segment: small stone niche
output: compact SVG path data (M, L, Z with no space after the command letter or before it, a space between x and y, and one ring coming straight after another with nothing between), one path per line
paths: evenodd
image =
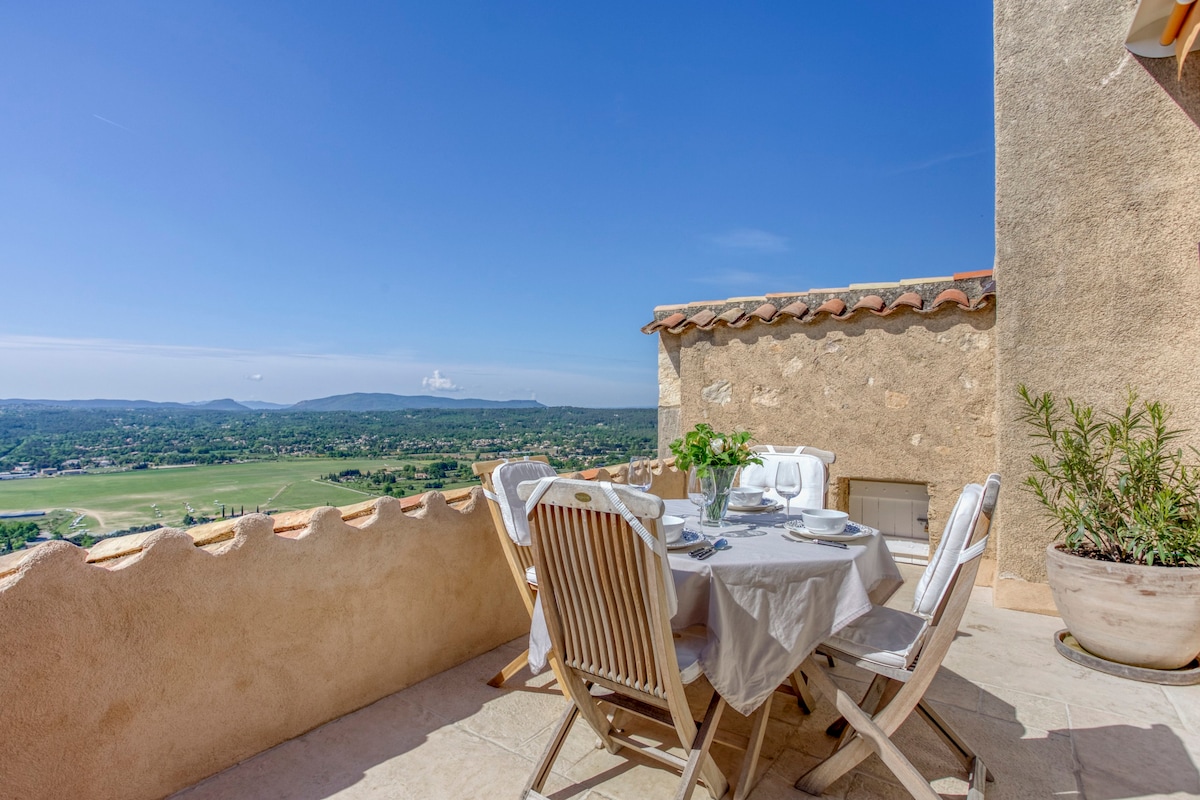
M850 479L849 484L848 511L852 519L880 530L884 535L927 542L929 538L928 523L929 494L925 483L858 479Z

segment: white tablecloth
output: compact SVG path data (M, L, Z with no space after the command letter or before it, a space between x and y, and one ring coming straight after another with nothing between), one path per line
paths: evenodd
M710 683L739 713L751 714L802 662L819 643L891 595L903 581L884 541L878 534L852 542L847 549L794 542L775 526L783 522L783 514L730 514L731 521L752 522L767 528L764 536L729 539L732 547L701 562L678 550L670 556L679 609L671 624L679 630L700 623L707 627L708 640L699 660ZM530 667L540 668L549 649L549 637L539 604L536 608L530 638ZM666 500L667 513L694 518L696 509L689 501ZM689 520L689 530L697 527Z

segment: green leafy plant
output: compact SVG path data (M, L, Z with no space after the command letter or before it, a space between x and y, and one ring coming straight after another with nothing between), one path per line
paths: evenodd
M1067 398L1065 411L1049 392L1034 396L1023 384L1018 390L1025 407L1020 419L1030 426L1030 434L1040 449L1031 456L1034 473L1025 480L1025 488L1032 492L1063 537L1066 548L1076 554L1115 562L1167 566L1200 566L1200 465L1186 462L1183 449L1173 445L1185 431L1168 428L1170 409L1159 402L1141 401L1131 389L1121 413L1097 413L1095 409Z
M708 423L699 423L683 437L672 442L670 448L676 459L675 466L683 472L695 466L700 475L707 475L709 468L734 467L752 463L761 465L762 461L750 448L751 433L744 431L727 434L715 432Z

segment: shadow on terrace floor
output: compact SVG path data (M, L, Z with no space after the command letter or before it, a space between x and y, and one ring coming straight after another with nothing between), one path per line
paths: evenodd
M997 778L986 793L990 799L1083 798L1094 800L1200 796L1200 777L1193 762L1200 749L1200 687L1167 688L1124 681L1077 667L1054 653L1050 637L1062 624L1056 619L992 608L984 590L969 610L961 633L928 697L980 753ZM534 677L523 671L503 690L484 683L523 646L516 641L277 747L176 795L179 800L262 797L319 800L327 798L517 798L565 703L547 674ZM572 731L547 790L553 799L629 800L672 796L678 777L655 763L596 750L593 737L580 722ZM834 743L822 731L835 715L826 702L806 718L786 696L775 698L755 800L797 800L806 796L792 788L797 777L829 753ZM967 789L960 766L922 721L912 717L896 734L901 747L945 798L964 798ZM825 797L847 800L908 798L876 756L832 786ZM718 745L716 758L733 779L741 753ZM836 679L860 692L866 686L852 668L839 665ZM726 725L744 732L747 720L727 711ZM697 706L706 699L704 684L692 694ZM646 724L632 729L653 738L656 732ZM701 787L693 797L708 797Z

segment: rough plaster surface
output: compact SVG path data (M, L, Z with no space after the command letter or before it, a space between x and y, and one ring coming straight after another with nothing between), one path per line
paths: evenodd
M1019 417L1018 383L1112 409L1122 402L1126 386L1173 406L1178 427L1192 429L1184 444L1200 445L1200 263L1197 249L1200 233L1200 59L1189 60L1181 83L1175 80L1176 59L1137 60L1122 47L1137 3L1131 0L1082 6L1050 0L995 0L996 239L995 276L1003 294L996 321L998 466L1008 489L1001 494L997 524L998 558L997 604L1043 611L1050 598L1045 582L1044 549L1051 536L1031 497L1015 488L1028 472L1029 442Z
M527 631L528 621L497 542L489 514L477 490L465 510L453 510L435 493L417 515L405 515L394 498L379 499L374 518L360 529L344 523L335 509L317 509L308 528L294 539L274 535L270 518L249 515L238 522L235 537L212 552L196 547L188 534L170 529L153 534L142 553L112 569L85 563L86 552L62 541L43 545L14 574L0 581L0 749L4 754L0 796L18 798L159 798L248 757L489 650Z
M966 312L954 308L926 316L903 312L883 317L863 315L850 322L829 319L805 325L751 326L740 329L722 327L670 337L679 341L680 430L705 420L719 430L750 430L758 443L810 445L834 451L838 457L831 469L832 506L845 503L836 493L839 478L918 481L929 485L931 534L935 541L964 483L983 480L994 468L994 310Z

